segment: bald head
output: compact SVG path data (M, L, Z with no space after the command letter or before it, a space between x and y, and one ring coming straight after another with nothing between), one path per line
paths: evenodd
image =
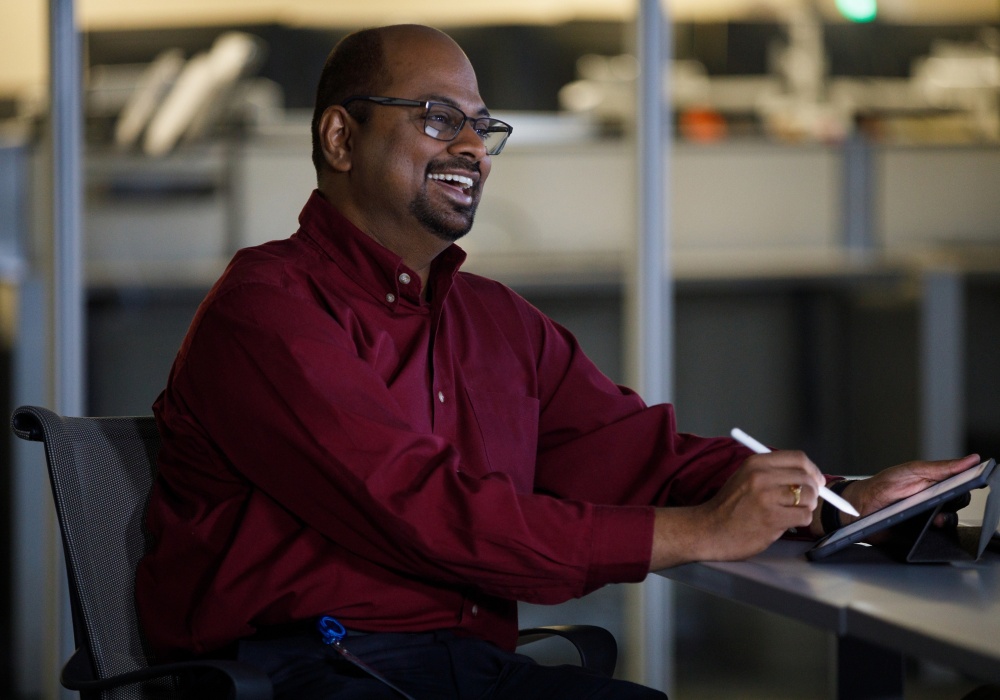
M474 82L474 73L463 51L451 37L437 29L421 25L405 24L360 30L344 37L329 54L319 80L312 122L312 160L319 175L326 167L319 136L319 126L322 115L330 106L338 105L354 95L380 95L402 72L420 70L422 58L430 52L453 53L455 60L466 66ZM370 103L356 102L350 105L350 113L362 124L366 121L371 108Z
M389 42L400 45L409 41L418 42L422 41L439 42L458 48L458 46L449 35L435 28L424 25L410 24L400 24L376 28L369 30L380 34Z

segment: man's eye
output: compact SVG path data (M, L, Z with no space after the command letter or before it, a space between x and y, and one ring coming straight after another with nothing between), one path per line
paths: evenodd
M454 123L454 121L447 113L432 112L427 115L427 120L433 123L451 127Z

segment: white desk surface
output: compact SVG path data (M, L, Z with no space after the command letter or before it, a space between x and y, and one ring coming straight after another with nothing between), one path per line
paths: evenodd
M985 680L1000 682L1000 556L988 551L979 562L941 565L902 564L874 548L857 546L819 562L810 562L803 557L811 542L780 541L763 553L744 562L715 562L691 564L660 571L660 575L722 597L786 616L842 636L859 639L903 654L933 661Z

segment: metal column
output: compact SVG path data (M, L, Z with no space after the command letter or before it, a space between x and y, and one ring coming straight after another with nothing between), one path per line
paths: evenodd
M83 343L84 313L82 267L82 96L81 43L76 24L73 0L52 0L50 5L52 158L53 230L54 347L55 411L65 415L81 415L84 407L83 394Z
M965 398L964 366L965 350L965 282L961 273L957 270L940 267L925 270L921 278L920 336L920 457L924 459L949 459L964 454Z
M51 406L63 415L82 415L84 408L84 302L82 266L82 48L76 21L74 0L50 0L50 119L52 134L52 221L53 227L51 280L52 298L52 372L54 391ZM70 696L69 692L59 690L56 681L59 667L73 650L72 630L58 530L53 514L51 535L46 543L53 572L48 576L46 596L54 613L51 628L55 637L48 646L56 658L46 664L53 686L46 686L46 697Z
M670 265L669 207L670 113L665 107L667 66L672 53L669 17L663 11L659 0L640 0L636 24L636 35L641 73L637 87L637 183L638 239L636 252L637 364L641 394L649 405L668 401L672 393L672 337L673 313ZM673 617L671 584L663 577L651 576L639 587L629 604L630 624L635 631L632 640L638 660L633 672L639 682L669 692L673 682Z

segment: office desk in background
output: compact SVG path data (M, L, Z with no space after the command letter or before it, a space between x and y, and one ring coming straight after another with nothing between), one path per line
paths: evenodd
M837 636L836 685L829 696L841 700L903 698L904 658L909 656L941 664L987 682L1000 684L1000 556L988 551L980 561L946 565L918 565L898 563L876 548L857 546L821 562L811 563L803 557L811 542L779 541L766 551L746 561L696 563L659 571L659 575L726 599L785 616Z

